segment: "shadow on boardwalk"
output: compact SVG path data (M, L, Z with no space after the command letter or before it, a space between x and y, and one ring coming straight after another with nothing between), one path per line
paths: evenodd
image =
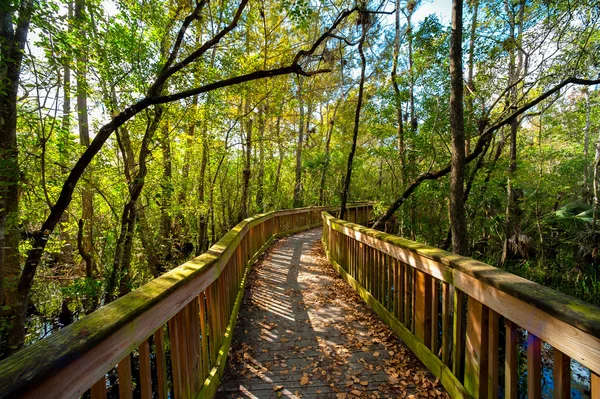
M216 398L355 398L448 397L441 386L394 334L343 280L327 262L320 246L320 229L315 229L282 240L275 244L266 257L257 264L250 273L248 285L240 312L226 374Z

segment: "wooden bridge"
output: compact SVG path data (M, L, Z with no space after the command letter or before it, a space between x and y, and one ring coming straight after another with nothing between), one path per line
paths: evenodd
M600 399L600 309L483 263L364 227L373 213L368 203L349 206L348 221L336 219L332 207L316 207L273 212L244 220L204 254L0 362L0 398L116 397L127 398L191 398L230 397L351 398L355 397L448 396L455 398L542 397L542 377L550 371L554 398L571 397L571 358L590 373L589 396ZM278 237L291 236L274 248L255 268L250 268ZM310 245L319 239L318 226L322 226L322 254ZM232 352L231 346L241 306L242 310Z

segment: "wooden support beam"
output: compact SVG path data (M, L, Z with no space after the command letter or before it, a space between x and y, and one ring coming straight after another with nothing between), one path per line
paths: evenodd
M431 309L431 349L434 354L438 353L439 326L439 280L431 277L431 282L432 286L431 291L432 302Z
M571 358L554 347L553 376L554 374L554 399L566 399L570 398L571 384L571 377L570 366Z
M541 340L532 333L528 332L527 341L527 373L528 395L528 399L541 399Z
M505 365L505 399L518 399L518 394L517 388L518 386L518 329L516 324L509 320L506 320L506 342Z
M118 364L118 370L119 392L119 399L133 399L132 381L131 358L131 354L127 354Z
M593 372L591 372L591 399L600 399L600 375Z
M498 397L499 387L499 346L500 318L497 312L490 309L488 309L489 316L488 337L488 387L487 398L494 398Z
M444 282L442 285L442 361L445 366L450 366L451 355L452 339L452 298L450 294L450 285Z
M488 308L473 298L468 297L467 314L466 346L465 359L465 368L464 385L467 391L472 395L474 399L485 398L488 393L488 320Z
M432 311L432 277L429 275L420 271L415 271L414 275L415 279L414 288L415 286L415 307L414 311L415 317L415 335L429 348L431 348L431 335L432 321L431 317Z
M464 346L462 338L463 334L463 326L462 322L463 308L463 294L459 289L454 289L453 308L453 332L452 355L452 368L453 374L457 377L459 381L462 381L462 371L464 363Z
M150 348L148 340L145 340L139 347L140 380L140 393L142 399L152 399L152 384L151 371L150 352Z
M164 326L160 326L154 334L155 352L157 371L158 393L159 399L167 399L168 395L167 369L165 344L164 335Z
M106 397L107 392L106 387L106 380L104 376L102 376L102 378L92 385L90 392L91 399L105 399Z

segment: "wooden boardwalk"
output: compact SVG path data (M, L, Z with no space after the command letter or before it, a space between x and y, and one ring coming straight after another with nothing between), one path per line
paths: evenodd
M274 245L263 260L259 261L250 273L248 284L235 332L226 373L216 398L356 398L448 397L441 385L364 302L339 276L327 262L320 247L320 229L315 229L283 239Z

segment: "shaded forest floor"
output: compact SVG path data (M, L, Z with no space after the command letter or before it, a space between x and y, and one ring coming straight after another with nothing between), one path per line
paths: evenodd
M216 398L269 398L273 397L350 399L355 397L384 398L448 397L441 385L352 289L345 283L327 261L320 245L320 228L283 239L275 244L264 259L258 262L250 273L248 284L237 324L226 374Z

